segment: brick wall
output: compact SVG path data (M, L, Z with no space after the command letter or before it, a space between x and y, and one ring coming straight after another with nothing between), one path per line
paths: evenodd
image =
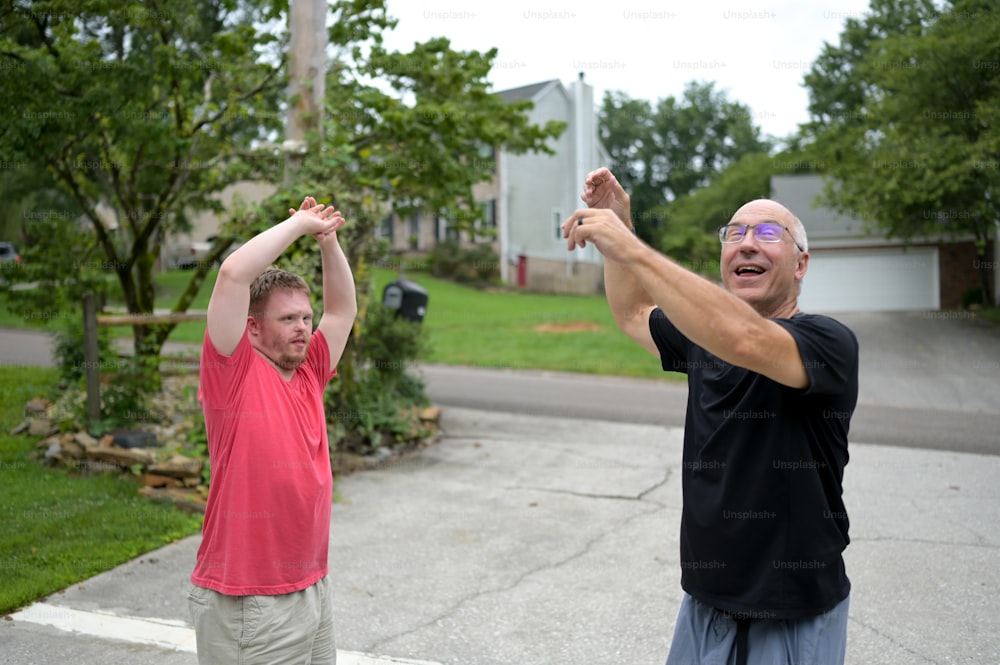
M939 246L940 309L957 309L961 307L962 295L967 289L981 286L981 273L986 273L992 278L993 273L992 264L985 265L978 259L974 242L963 242L959 243L944 243ZM987 257L993 257L992 240L988 245Z

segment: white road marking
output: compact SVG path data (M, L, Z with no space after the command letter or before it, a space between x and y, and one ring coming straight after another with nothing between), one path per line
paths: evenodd
M156 646L183 652L196 653L195 631L182 621L123 616L104 612L80 610L46 603L36 603L11 615L12 620L49 626L65 631L102 638ZM416 660L346 651L337 649L337 665L442 665L433 661Z

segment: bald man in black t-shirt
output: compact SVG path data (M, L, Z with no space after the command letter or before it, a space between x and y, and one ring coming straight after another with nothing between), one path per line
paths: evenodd
M632 231L629 197L609 169L601 168L587 175L582 199L590 207L576 211L562 226L570 250L592 242L604 256L607 300L621 330L661 360L663 370L687 373L689 389L682 464L683 504L680 539L683 597L667 665L788 663L836 665L844 662L850 585L841 555L848 543L848 519L842 499L843 470L848 460L848 429L857 400L858 344L853 332L830 317L800 313L796 302L809 262L808 243L802 223L783 205L765 198L744 204L720 230L722 287L688 271L640 241Z

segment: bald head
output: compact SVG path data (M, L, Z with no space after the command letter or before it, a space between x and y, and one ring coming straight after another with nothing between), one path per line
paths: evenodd
M774 200L761 198L746 203L737 210L730 221L736 224L741 217L751 216L762 218L769 218L787 227L797 246L804 252L808 251L808 242L806 232L802 223L788 208Z

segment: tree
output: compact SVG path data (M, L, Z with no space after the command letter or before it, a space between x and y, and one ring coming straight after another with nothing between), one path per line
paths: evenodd
M1000 212L1000 171L997 167L1000 146L1000 14L989 0L958 0L938 9L928 0L873 0L870 13L861 19L848 19L837 46L827 45L805 80L810 92L810 122L803 127L808 149L827 165L826 203L837 210L861 216L890 236L904 239L973 237L983 266L993 265L986 253L988 239L995 238ZM983 292L988 302L996 302L991 271L981 270Z
M381 223L392 211L402 216L425 212L448 220L450 227L475 237L483 209L473 198L472 187L493 177L495 164L482 153L501 146L510 152L550 151L546 143L560 134L565 125L553 122L541 128L529 122L526 114L531 102L507 103L488 89L487 77L497 50L456 52L443 37L416 44L410 52L387 51L382 45L382 33L396 25L380 2L339 3L329 38L335 54L327 74L324 130L309 137L309 149L289 188L266 201L261 219L272 218L298 203L305 193L315 193L344 211L349 223L338 234L354 271L359 301L359 316L339 369L338 381L328 395L328 409L363 437L351 447L360 450L379 445L378 435L405 427L398 417L395 400L417 402L422 395L406 371L419 349L417 324L389 320L372 292L371 268L386 264L387 246L375 239ZM288 255L290 266L305 274L318 268L314 243L301 243Z
M156 294L152 275L166 234L188 227L188 214L205 209L225 214L216 194L236 181L273 175L281 164L250 152L251 143L280 128L279 104L283 88L283 32L272 29L286 9L281 2L262 0L177 0L169 3L97 0L6 1L0 10L0 54L3 125L0 129L0 152L31 169L44 169L83 215L83 233L77 220L60 218L62 232L73 232L78 243L50 256L26 246L26 264L41 267L39 277L50 293L79 285L80 277L101 285L109 271L116 278L129 313L152 313ZM207 261L200 265L173 310L185 312L212 264L235 240L233 232L220 234ZM156 357L173 325L137 325L133 329L137 356ZM35 225L26 223L28 236L37 236ZM237 227L246 220L229 219Z
M679 100L672 96L662 99L653 107L649 102L629 99L623 92L605 93L599 120L602 142L609 152L613 170L631 196L633 215L637 232L646 242L652 242L658 235L663 222L663 206L674 199L707 184L730 164L745 154L770 151L771 142L760 137L760 129L753 124L751 111L744 105L729 100L724 92L716 91L713 83L690 82Z

